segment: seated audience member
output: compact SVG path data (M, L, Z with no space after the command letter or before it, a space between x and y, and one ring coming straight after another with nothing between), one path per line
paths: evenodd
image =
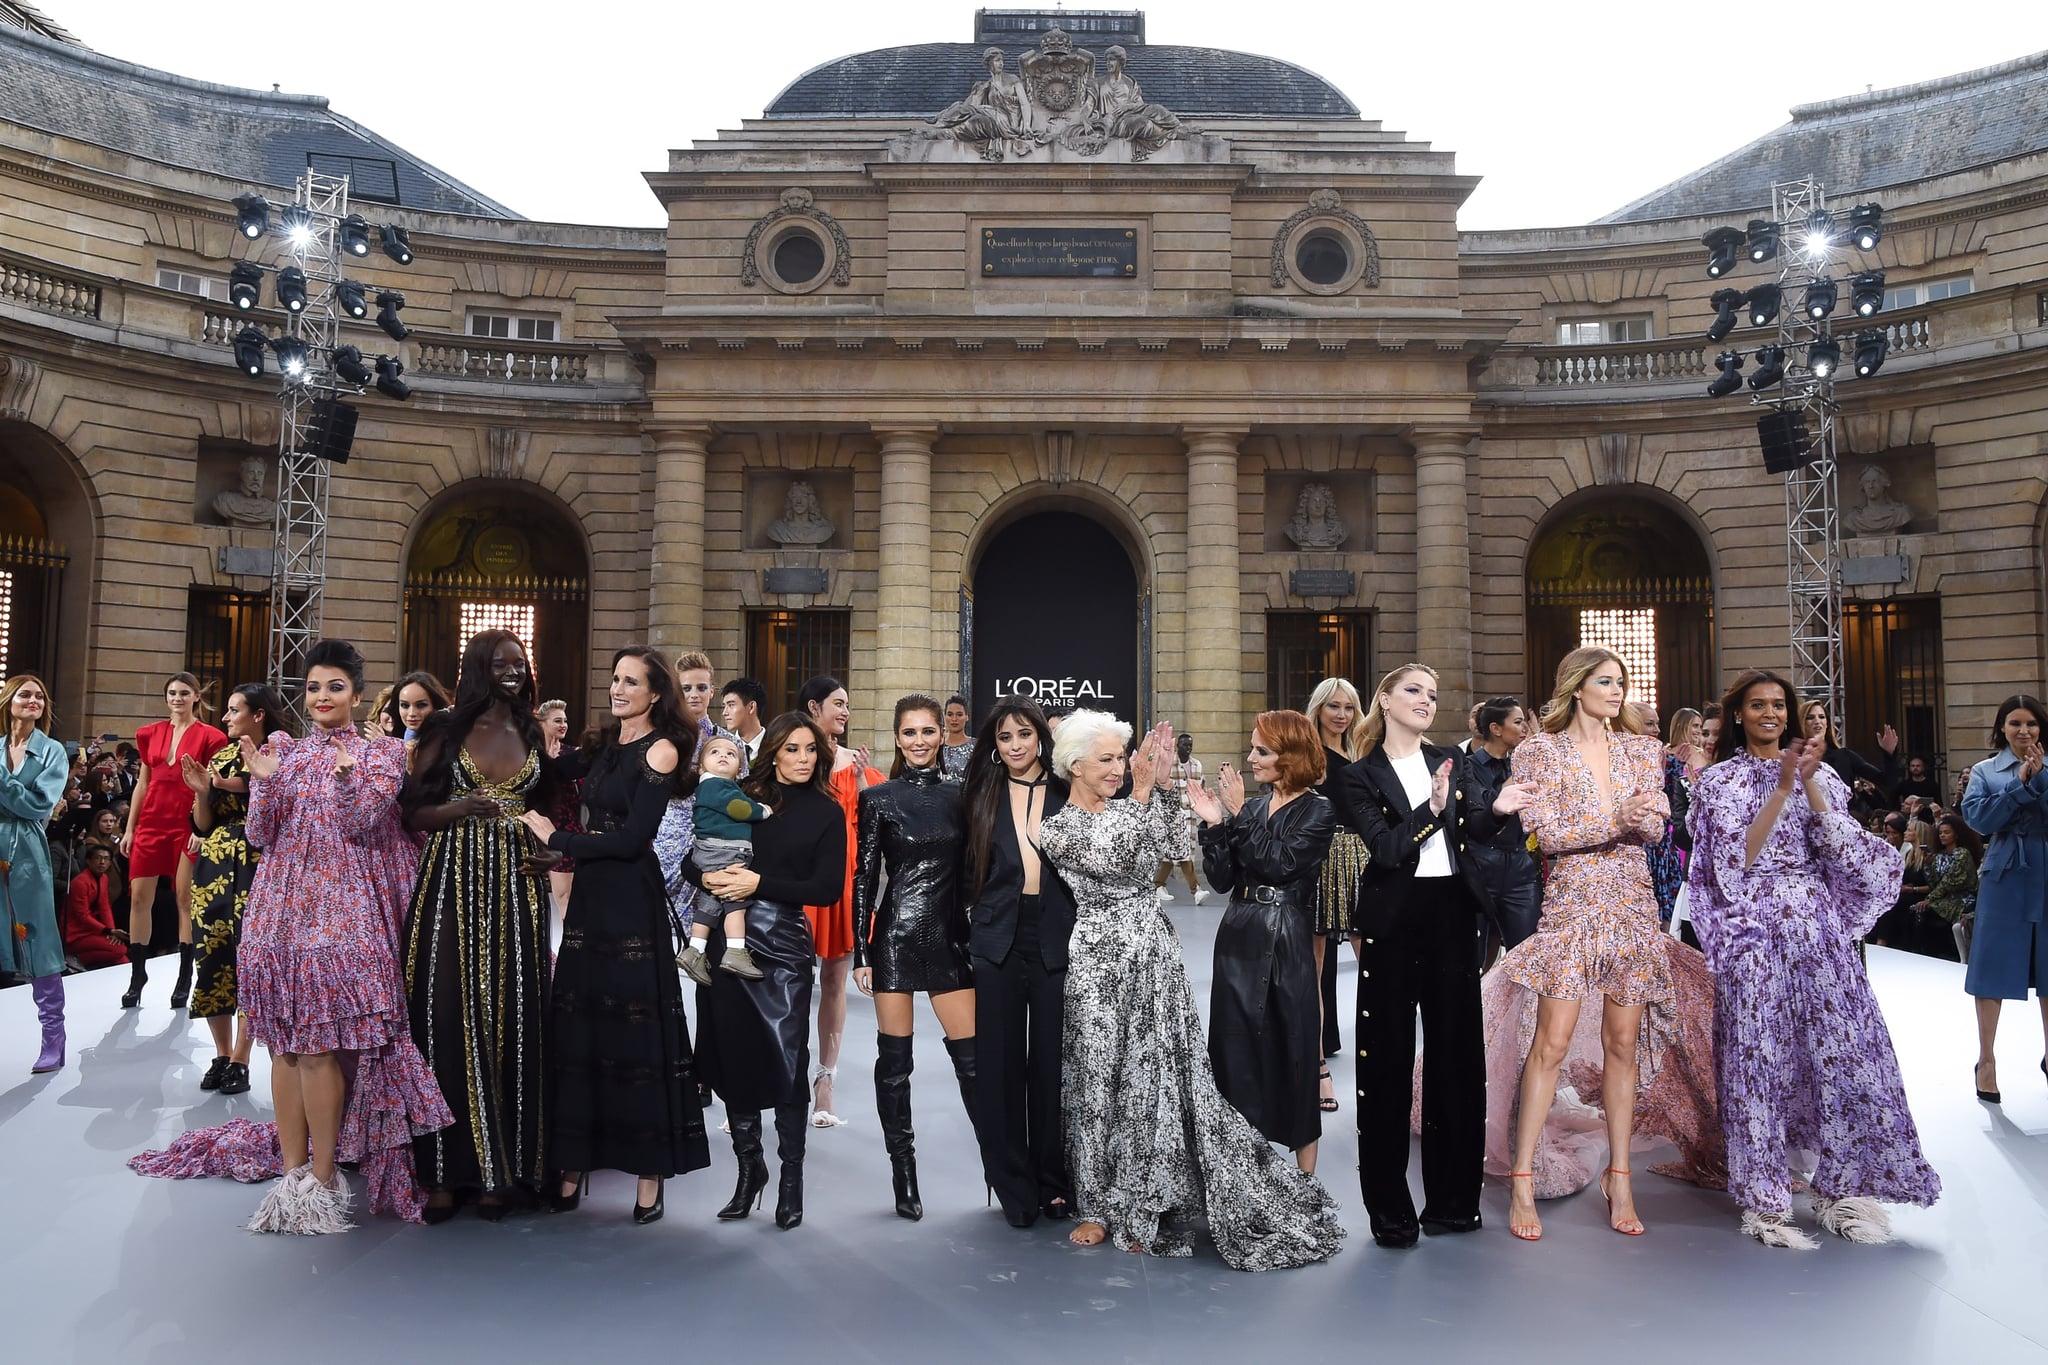
M66 955L88 970L127 962L125 938L119 933L113 911L109 885L114 856L111 849L96 843L88 843L82 850L82 868L71 880L61 927Z
M1928 760L1920 756L1913 756L1907 760L1905 777L1893 788L1893 798L1900 801L1909 796L1917 796L1930 800L1937 800L1941 794L1939 782L1934 776Z

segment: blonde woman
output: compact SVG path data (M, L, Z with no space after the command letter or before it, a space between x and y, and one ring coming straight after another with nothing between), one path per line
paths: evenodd
M1323 1056L1327 1058L1341 1051L1337 1019L1335 942L1353 934L1352 922L1368 857L1367 849L1348 819L1340 778L1341 771L1362 756L1360 745L1365 726L1365 709L1354 686L1344 678L1329 678L1316 685L1305 708L1323 748L1324 776L1314 789L1331 803L1337 824L1316 890L1313 953L1319 983ZM1339 1109L1328 1065L1321 1067L1319 1111L1330 1114Z
M1670 717L1665 727L1668 752L1683 764L1687 782L1691 780L1709 762L1709 753L1702 741L1703 722L1700 711L1688 707L1677 710Z

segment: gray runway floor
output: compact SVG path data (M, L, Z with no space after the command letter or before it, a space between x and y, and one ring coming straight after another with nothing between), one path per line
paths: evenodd
M226 1100L196 1090L210 1052L204 1026L166 1008L170 971L160 969L141 1011L120 1012L121 968L70 979L72 1058L62 1073L30 1079L36 1028L28 990L0 992L0 1359L23 1364L267 1360L487 1362L720 1359L751 1362L1296 1361L1401 1357L1471 1361L2048 1361L2048 1083L2036 1068L2042 1036L2033 1004L2009 1008L2000 1051L2003 1109L1978 1105L1967 1082L1975 1033L1958 966L1873 948L1871 962L1927 1149L1947 1188L1936 1209L1897 1211L1898 1242L1878 1249L1828 1239L1817 1253L1772 1252L1740 1237L1728 1198L1646 1174L1637 1185L1648 1236L1630 1240L1607 1231L1597 1191L1544 1205L1545 1239L1526 1246L1505 1232L1505 1189L1488 1185L1485 1230L1395 1253L1371 1245L1358 1199L1347 1065L1336 1059L1344 1108L1329 1121L1321 1166L1353 1229L1347 1249L1325 1266L1256 1276L1232 1273L1206 1247L1189 1261L1069 1248L1059 1227L1014 1232L983 1201L970 1134L934 1020L920 1005L914 1100L926 1218L915 1225L894 1218L872 1099L873 1012L855 995L838 1106L852 1126L812 1135L805 1225L786 1234L764 1213L736 1225L714 1221L735 1174L729 1146L713 1131L713 1167L670 1184L665 1222L631 1226L632 1180L602 1173L576 1215L519 1214L494 1227L467 1215L432 1230L376 1218L348 1235L311 1239L260 1237L240 1230L261 1190L224 1181L145 1181L124 1169L128 1154L234 1115L268 1118L267 1071L259 1056L253 1093ZM1215 908L1174 909L1204 1013Z

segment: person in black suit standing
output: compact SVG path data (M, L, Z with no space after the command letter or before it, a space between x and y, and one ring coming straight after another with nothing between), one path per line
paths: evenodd
M1429 666L1410 662L1386 674L1372 700L1360 742L1362 757L1342 772L1348 818L1370 852L1354 924L1360 935L1356 1075L1361 1188L1375 1243L1388 1248L1413 1247L1422 1230L1450 1234L1479 1228L1486 1096L1478 962L1481 909L1460 869L1465 837L1489 838L1497 816L1512 815L1527 799L1527 790L1510 782L1488 806L1461 803L1460 752L1425 740L1437 712L1437 674ZM1425 1201L1419 1219L1407 1184L1417 1010L1430 1045L1424 1055L1421 1143Z
M1066 805L1067 784L1051 773L1052 728L1037 704L1013 697L1000 704L981 726L966 764L963 796L967 833L964 875L970 902L969 940L979 1053L975 1095L984 1169L1011 1226L1031 1227L1040 1215L1063 1220L1071 1211L1072 1191L1065 1157L1060 1101L1065 984L1075 909L1071 894L1053 866L1037 850L1037 831L1043 819Z

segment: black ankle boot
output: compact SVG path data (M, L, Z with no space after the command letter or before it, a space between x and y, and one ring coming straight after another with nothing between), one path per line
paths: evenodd
M123 994L120 1004L123 1009L131 1009L139 1006L143 989L147 982L146 962L148 957L148 944L137 945L131 942L126 951L131 968L131 977L128 990Z
M173 1009L187 1009L193 975L194 945L187 943L179 945L179 968L170 1003Z
M732 1199L716 1214L722 1220L744 1220L757 1204L768 1182L769 1174L762 1152L762 1121L759 1113L728 1112L733 1149L738 1163L738 1179Z
M923 1211L917 1181L913 1130L911 1124L910 1079L913 1068L913 1039L879 1034L875 1078L878 1117L891 1164L895 1212L901 1217L912 1221L921 1219Z
M795 1229L803 1220L803 1173L809 1118L808 1100L778 1107L775 1112L779 1162L778 1205L775 1216L776 1225L783 1230Z

